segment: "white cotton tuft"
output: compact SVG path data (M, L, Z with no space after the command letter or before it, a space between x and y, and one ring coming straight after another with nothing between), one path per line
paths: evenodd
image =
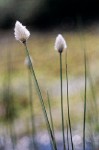
M29 60L29 58L28 55L25 59L24 63L28 68L32 65L30 64L33 63L32 57L31 56ZM31 61L31 62L30 63L30 61Z
M67 48L66 42L65 41L62 35L60 34L56 37L55 46L55 50L56 50L61 53L62 51L63 53L63 50Z
M17 41L18 40L23 43L26 42L30 35L30 33L26 28L26 27L22 25L19 21L16 21L14 30L14 34Z

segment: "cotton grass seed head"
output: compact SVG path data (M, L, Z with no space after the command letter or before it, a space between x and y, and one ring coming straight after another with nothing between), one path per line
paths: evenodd
M55 46L55 51L56 49L59 53L63 52L63 50L67 48L66 42L65 41L62 35L60 34L56 37Z
M26 27L22 25L19 21L16 21L14 30L14 34L16 39L17 40L23 43L25 43L29 37L30 36L30 32L26 29Z
M73 142L75 146L80 145L82 143L82 139L81 136L77 135L74 135L73 138Z
M30 55L30 59L29 59L28 55L25 59L24 63L28 68L32 65L30 64L33 63L32 57ZM31 63L30 61L31 59Z

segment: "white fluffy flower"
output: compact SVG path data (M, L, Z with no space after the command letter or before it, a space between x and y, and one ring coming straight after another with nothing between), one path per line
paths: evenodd
M73 142L75 146L80 145L82 143L82 139L81 136L77 135L74 135L73 138Z
M26 41L29 37L30 36L30 32L26 29L26 27L22 25L19 21L16 21L14 30L14 34L17 41L18 40L23 43L26 42Z
M29 60L28 55L25 59L24 64L28 67L30 67L32 62L33 62L32 58L31 56ZM31 64L30 62L31 59Z
M62 35L60 34L56 37L55 46L55 50L56 50L61 53L63 50L67 48L66 42L65 41Z

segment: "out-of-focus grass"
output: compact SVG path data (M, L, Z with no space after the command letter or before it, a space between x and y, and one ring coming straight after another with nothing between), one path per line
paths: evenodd
M13 33L9 31L2 36L0 38L0 86L1 90L3 81L7 78L7 75L8 61L10 65L11 63L11 84L16 95L16 98L17 102L22 106L19 106L20 118L22 119L25 115L25 117L29 117L29 109L27 105L28 105L28 74L26 66L24 65L25 55L24 46L20 43L15 40ZM94 85L94 89L98 97L98 95L99 71L98 72L99 60L99 34L97 34L97 30L95 30L95 26L94 28L89 28L85 30L81 31L62 32L63 35L66 40L68 48L67 47L68 55L68 68L69 80L73 79L74 80L75 80L80 77L84 77L84 59L83 48L85 48L88 56L90 69ZM43 93L43 96L47 99L46 95L46 91L58 82L59 76L59 55L54 49L54 45L55 39L58 33L57 31L53 32L47 32L45 33L31 32L30 40L29 38L28 43L28 47L31 55L33 59L33 63L37 77L39 83ZM73 126L77 124L77 120L82 122L83 108L83 99L84 85L79 93L79 91L70 95L70 112ZM60 102L59 97L53 97L52 93L50 93L50 97L52 106L52 113L54 121L55 126L60 129L60 125L59 121L61 120L60 111ZM34 89L33 94L35 115L37 116L41 116L41 108ZM65 51L63 54L63 70L64 82L65 80ZM64 97L64 103L65 115L67 110L66 105L66 97ZM39 126L43 125L44 127L44 120L42 120ZM88 97L90 97L91 93L88 88ZM60 115L59 120L57 120L56 115L56 113L59 117ZM38 117L37 122L39 122L39 117ZM76 85L75 83L75 87L76 89ZM53 90L55 90L54 87ZM56 91L55 94L57 94ZM46 99L45 102L46 104ZM46 106L47 108L47 103Z
M95 69L98 64L98 58L99 54L98 52L99 46L98 42L99 38L99 34L98 36L97 33L94 33L93 30L86 30L79 33L78 31L70 32L63 32L63 35L66 40L68 48L67 47L68 53L68 59L69 69L70 75L82 75L84 69L83 66L83 46L87 50L89 59L90 59L90 63L93 68L94 63L95 65ZM28 41L28 46L30 50L30 52L33 58L33 62L36 69L37 73L41 75L43 72L43 75L48 75L46 76L50 78L57 77L58 79L59 61L58 54L54 49L54 45L55 39L58 33L59 32L43 33L37 33L31 32L31 36L29 40ZM1 36L0 45L1 45L0 50L0 56L1 72L4 68L7 62L7 56L8 50L11 54L11 61L13 64L13 70L20 69L15 73L19 72L18 73L24 70L25 69L24 62L25 53L24 51L24 47L21 43L17 42L12 34L5 34L2 38ZM63 69L65 70L64 60L65 56L65 52L63 55ZM76 66L76 70L75 68Z

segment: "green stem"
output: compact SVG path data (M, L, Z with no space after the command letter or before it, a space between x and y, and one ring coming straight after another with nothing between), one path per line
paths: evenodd
M69 141L68 130L68 123L66 121L67 129L67 142L68 150L69 150Z
M49 110L51 125L52 129L52 131L55 138L54 128L52 115L50 102L49 95L47 91L48 102Z
M83 150L85 150L85 129L86 125L85 127L86 123L86 94L87 80L87 72L86 59L86 53L84 48L84 59L85 73L85 86L84 99L84 112L83 125Z
M32 130L32 137L33 147L35 147L31 149L37 149L37 147L34 139L35 135L35 125L34 122L35 124L34 115L33 102L32 103L33 98L32 95L33 97L32 92L33 94L32 89L32 84L31 75L29 71L28 69L28 71L29 85L29 97L30 111L31 118Z
M44 116L46 120L47 127L48 131L50 134L51 140L53 141L51 141L53 145L54 150L57 150L56 142L53 135L50 125L47 114L44 102L41 92L37 79L35 73L32 63L30 57L26 42L24 44L25 46L26 56L28 56L30 64L30 71L32 75L34 80L33 80L36 87L37 95L38 93L39 98L42 108Z
M84 64L85 72L84 70L85 74L84 72L85 76L84 74L85 78L85 87L84 91L85 89L84 94L84 108L83 121L83 150L85 150L85 129L86 125L85 127L86 123L85 125L86 121L86 96L87 92L86 94L87 80L87 63L86 54L85 47L83 41L84 43L84 37L85 36L81 36L81 32L80 33L80 40L82 45L80 46L83 47L84 53ZM81 30L82 22L81 18L80 17L79 27L79 31L81 31ZM83 39L81 39L81 37L83 37Z
M98 125L98 120L99 122L98 117L98 110L97 105L98 107L97 103L97 99L96 94L94 89L92 77L90 72L90 68L88 58L88 56L86 62L87 60L87 72L90 85L93 98L94 106L94 107L96 111L96 117L95 117L97 125Z
M60 77L61 91L61 110L62 124L62 130L63 138L63 142L64 150L66 150L65 141L64 127L64 119L63 106L63 96L62 83L62 53L60 51Z
M54 125L53 125L52 112L51 111L50 99L49 99L49 95L47 91L47 97L48 97L49 116L50 115L51 128L52 128L53 135L55 139L55 133L54 133ZM52 144L51 144L51 147L52 147ZM50 141L51 141L51 140ZM51 142L50 142L51 143Z
M66 73L67 87L67 105L68 117L68 121L70 133L71 142L72 150L74 150L73 142L72 138L72 134L71 123L70 116L69 103L69 97L68 84L68 70L67 57L67 51L66 54Z

